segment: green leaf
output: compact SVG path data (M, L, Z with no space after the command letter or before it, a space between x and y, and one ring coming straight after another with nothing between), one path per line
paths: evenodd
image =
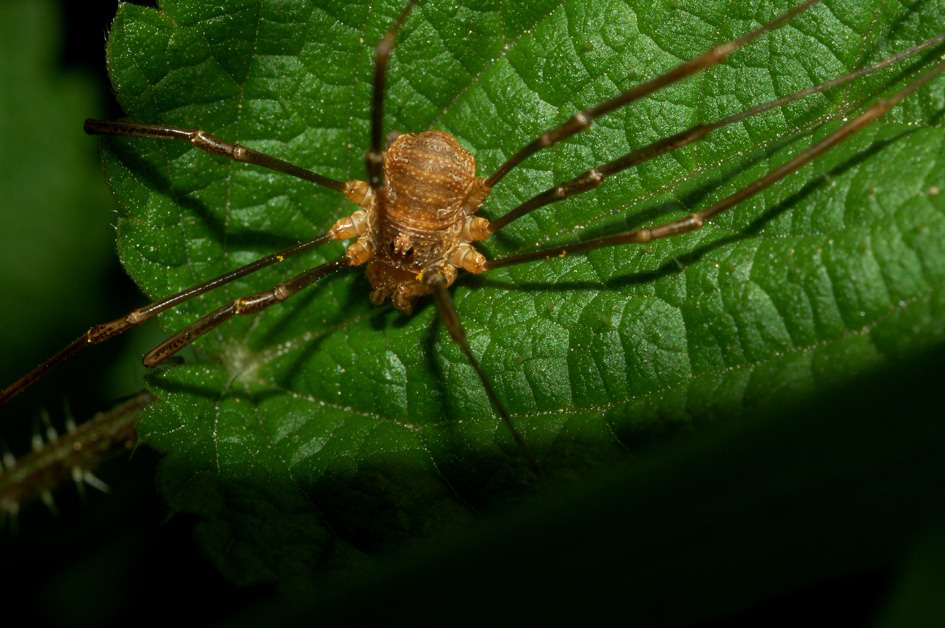
M639 247L620 247L460 278L453 292L474 351L554 485L593 467L623 460L670 435L715 423L754 421L943 341L945 331L945 170L942 163L945 81L938 79L893 112L834 151L692 234ZM211 556L235 581L305 581L329 569L362 564L380 552L466 522L532 489L536 481L429 300L410 318L370 303L363 273L332 276L285 304L255 317L227 322L196 343L197 358L154 374L149 385L163 400L141 424L142 438L168 455L161 481L171 506L201 515L200 535ZM793 3L652 3L595 1L533 4L422 2L404 26L392 60L384 126L386 130L446 129L476 155L480 172L489 173L543 129L775 17ZM159 11L122 4L109 40L109 65L118 99L131 119L203 129L341 180L364 179L363 152L368 143L373 47L401 9L400 3L232 2L225 6L179 0L163 2ZM122 206L118 245L127 271L149 296L160 298L326 230L354 205L311 184L209 156L178 142L107 141L106 175ZM878 2L826 2L702 74L599 120L592 130L529 159L497 187L482 213L494 218L548 187L669 133L722 117L873 63L935 34L945 3L936 0L905 9ZM932 61L928 54L858 82L760 116L610 180L603 187L519 219L481 248L493 258L662 222L711 205L827 135L863 100L896 90ZM241 295L260 291L343 252L332 244L196 299L161 317L168 334Z

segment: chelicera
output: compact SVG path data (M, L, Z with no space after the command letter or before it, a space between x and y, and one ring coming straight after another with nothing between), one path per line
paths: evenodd
M369 300L377 305L390 301L397 310L410 315L418 298L431 294L450 336L461 347L497 411L538 474L540 469L471 348L449 290L461 270L477 274L499 268L630 243L644 243L697 230L711 219L779 181L870 124L944 70L941 63L891 97L880 100L824 138L748 186L701 211L665 223L524 254L489 260L474 246L519 218L547 205L600 186L609 176L701 139L713 131L765 111L864 76L943 42L943 35L866 68L712 123L703 123L643 147L538 194L493 221L476 214L494 188L509 172L533 155L589 128L596 119L713 65L760 36L784 24L821 1L808 0L761 27L683 63L668 72L583 111L529 143L488 176L477 174L474 158L452 136L440 131L384 135L383 108L388 63L397 35L416 3L410 1L376 49L370 148L366 152L367 180L338 181L251 149L224 141L203 130L133 122L86 121L87 133L187 141L206 152L304 179L342 193L360 208L339 221L326 233L136 310L117 320L95 327L0 394L1 405L87 345L100 343L178 304L251 273L334 240L353 240L342 257L304 272L264 292L242 296L179 331L144 357L145 364L153 367L233 316L254 314L283 301L330 274L346 268L364 266L372 287Z

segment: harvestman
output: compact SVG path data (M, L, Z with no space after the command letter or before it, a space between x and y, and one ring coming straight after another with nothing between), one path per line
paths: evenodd
M135 310L122 318L95 327L0 393L0 406L87 345L98 344L176 305L261 269L334 240L354 240L340 258L299 274L265 292L242 296L182 329L144 356L144 365L155 366L234 315L252 315L287 299L326 276L349 267L365 266L372 286L370 301L378 306L389 299L397 310L409 315L418 297L431 294L448 332L467 357L491 401L535 471L541 475L540 466L516 430L508 412L471 349L449 290L460 269L477 274L498 268L631 243L643 243L700 229L707 221L775 183L872 123L945 70L942 62L892 96L878 101L823 139L760 178L705 210L659 225L509 257L487 260L472 244L488 238L528 212L600 186L607 177L701 139L713 131L784 104L862 77L945 41L945 34L866 68L713 123L701 124L650 144L537 195L493 221L475 215L495 185L528 157L589 128L594 120L721 61L738 48L775 29L821 1L809 0L761 27L690 60L603 103L580 112L532 141L487 177L476 175L474 158L449 135L439 131L391 135L385 148L383 109L388 62L398 33L417 1L411 0L376 48L370 147L366 152L367 181L337 181L279 159L212 136L207 131L152 124L87 120L86 133L187 141L208 153L281 172L338 191L359 206L359 210L337 221L327 233Z

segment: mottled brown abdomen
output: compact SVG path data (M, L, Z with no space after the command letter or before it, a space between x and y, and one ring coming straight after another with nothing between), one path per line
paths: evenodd
M392 143L385 155L385 186L378 194L369 210L370 237L375 258L370 262L368 276L374 288L371 301L380 303L391 297L398 310L409 311L415 298L428 291L415 277L424 270L436 267L452 282L457 270L450 260L458 246L469 242L463 235L471 205L480 206L482 179L475 176L475 160L453 137L441 131L428 131L420 134L402 134ZM476 200L470 204L471 195Z

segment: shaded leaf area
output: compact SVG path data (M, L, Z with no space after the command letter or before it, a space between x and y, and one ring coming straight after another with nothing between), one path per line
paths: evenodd
M647 246L611 249L462 278L453 291L474 351L555 486L591 468L632 457L655 442L714 423L758 422L786 404L811 399L876 368L908 358L945 337L945 193L942 120L945 88L939 79L880 123L697 233ZM367 280L354 272L332 278L256 318L228 322L197 343L197 360L156 372L149 385L163 400L140 425L146 442L169 454L160 479L171 505L203 516L198 533L221 569L238 582L279 580L291 587L330 569L362 564L409 539L439 534L532 491L536 481L429 302L411 318L367 303ZM132 119L202 128L336 178L364 178L363 151L367 144L373 46L402 8L395 4L232 2L225 8L182 0L163 2L159 12L123 4L109 38L109 65L119 102ZM760 7L724 2L678 2L663 7L603 0L529 5L422 3L404 28L392 65L385 126L404 131L447 129L475 154L486 174L540 132L575 113L775 17L791 3ZM180 144L120 140L107 142L106 171L122 207L118 244L127 270L149 296L164 296L323 231L354 207L338 195L283 176L214 159ZM593 130L528 160L497 187L482 213L497 217L529 196L668 133L742 110L874 62L933 35L945 6L932 0L904 9L882 2L828 2L699 76L600 120ZM899 88L932 59L928 56L726 129L703 142L614 178L600 189L527 216L482 246L491 258L671 219L711 205L823 137L866 99ZM196 299L161 319L168 333L243 294L254 293L343 252L333 244Z
M634 460L588 476L551 498L531 501L479 525L401 552L362 579L338 579L294 608L282 601L260 607L253 618L290 622L317 616L322 626L385 622L437 626L445 614L457 626L544 624L610 624L615 618L644 625L676 626L796 624L817 616L819 623L858 626L938 625L943 615L940 596L944 506L939 488L944 478L945 398L923 394L925 388L938 386L945 348L940 347L820 395L816 401L773 412L766 423L731 426L705 438L644 453ZM885 393L891 385L902 397ZM468 600L489 600L472 606Z

